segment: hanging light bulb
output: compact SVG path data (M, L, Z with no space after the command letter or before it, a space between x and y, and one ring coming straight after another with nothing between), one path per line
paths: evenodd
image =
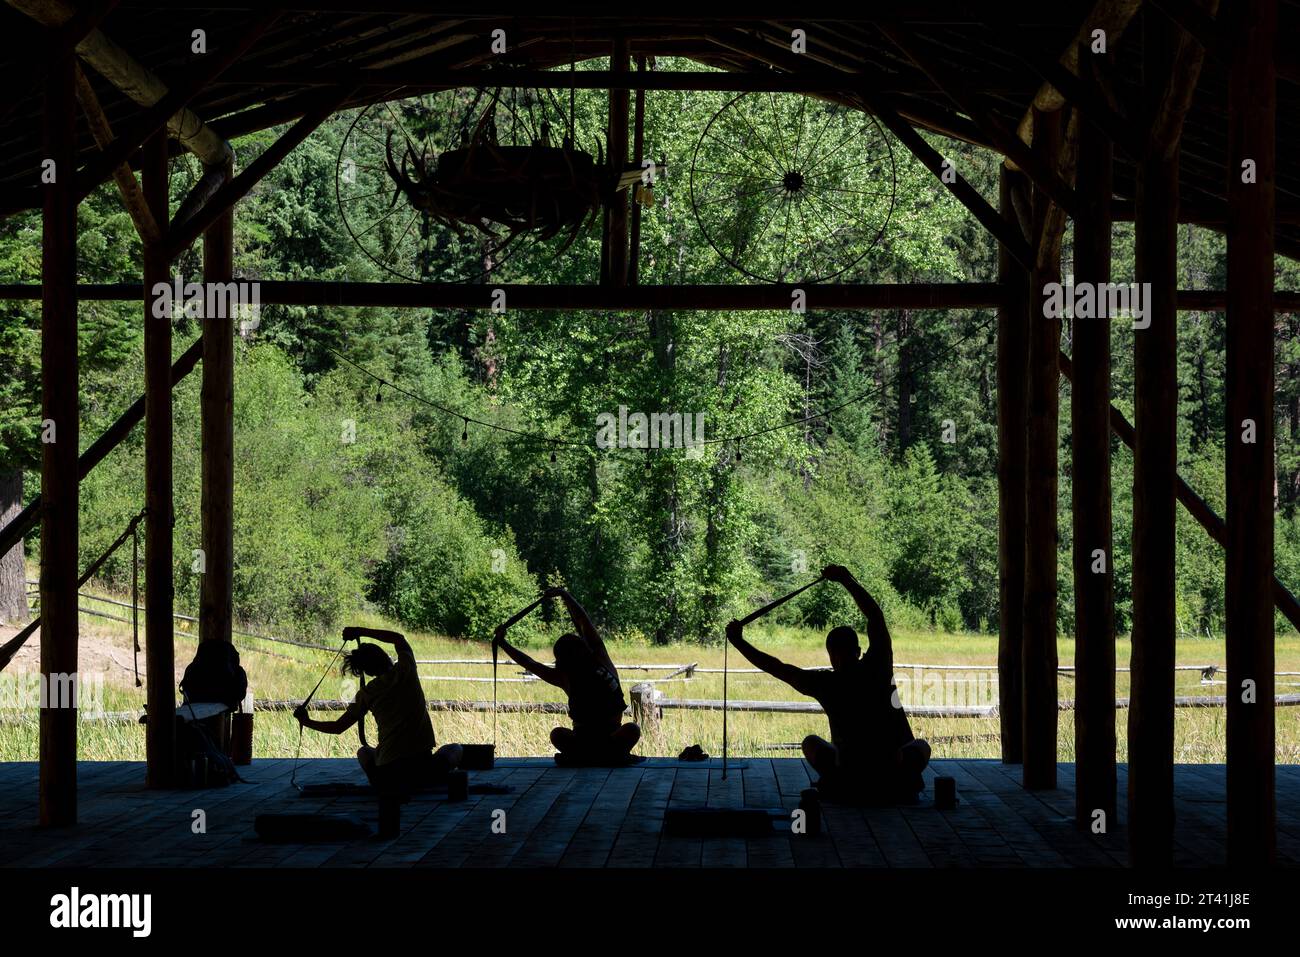
M557 460L556 452L553 449L550 454L550 462L554 464Z
M382 403L382 381L377 389L375 397L375 401L378 403Z
M647 446L645 467L647 471L651 470L652 466L652 462L650 452Z
M735 461L738 463L742 461L742 454L741 445L738 439L736 445Z
M463 443L467 443L468 439L468 420L465 418L463 430L461 438Z

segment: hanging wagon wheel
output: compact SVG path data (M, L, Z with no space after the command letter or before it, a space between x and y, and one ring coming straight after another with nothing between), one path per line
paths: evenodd
M455 89L399 101L373 104L358 112L341 143L336 166L336 198L343 226L367 258L396 278L422 282L462 282L510 276L518 278L554 267L554 261L573 248L575 265L594 261L595 224L607 175L599 136L575 119L574 101L564 102L551 90L495 89Z
M880 240L891 217L895 200L896 173L891 145L873 117L851 108L795 94L744 93L729 101L706 125L693 155L690 177L690 195L694 215L709 244L720 257L744 275L766 282L819 282L839 276L856 267Z

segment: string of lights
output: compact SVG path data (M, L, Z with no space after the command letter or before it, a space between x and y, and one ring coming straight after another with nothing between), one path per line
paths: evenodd
M379 401L384 387L463 423L462 441L468 441L468 429L470 424L495 432L505 433L518 439L551 448L551 462L556 461L556 448L599 448L594 437L581 441L546 435L489 421L444 405L386 378L331 347L324 346L325 350L378 384L376 396ZM742 461L741 445L746 441L786 429L802 427L811 423L824 422L828 433L832 431L828 418L835 413L884 393L889 385L895 384L893 380L882 383L838 403L798 417L748 432L700 440L694 447L733 444L737 445L735 460ZM991 316L953 341L949 346L912 367L911 373L928 368L956 354L960 347L989 329L996 316ZM626 448L612 446L601 450L608 452L651 452L650 448L634 447ZM922 333L913 333L908 339L917 337Z

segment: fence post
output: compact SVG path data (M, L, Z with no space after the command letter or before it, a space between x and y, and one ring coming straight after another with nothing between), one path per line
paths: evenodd
M659 731L659 720L662 713L655 703L656 689L652 683L638 683L631 688L631 705L633 720L641 727L643 739L648 735L657 735Z

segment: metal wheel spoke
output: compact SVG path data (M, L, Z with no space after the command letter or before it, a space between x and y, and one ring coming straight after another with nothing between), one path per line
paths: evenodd
M776 173L778 177L782 175L781 162L763 137L758 132L744 111L738 111L741 118L755 137L764 148L775 164L771 169Z
M707 202L697 204L697 208L702 208L724 202L736 202L766 192L772 192L783 188L778 185L770 185L743 194L722 196L711 200Z
M775 95L769 91L768 95L769 109L773 122L774 137L777 143L781 148L782 153L785 158L785 162L786 170L793 169L793 161L790 157L782 133L780 120L777 114L775 98Z
M830 158L838 155L845 145L855 138L863 135L862 130L851 130L831 151L825 154L814 162L805 172L805 176L809 176L820 166Z
M739 147L720 139L717 135L706 129L703 135L716 141L734 152L744 160L749 163L750 157L742 151ZM769 166L768 169L780 176L779 172Z

